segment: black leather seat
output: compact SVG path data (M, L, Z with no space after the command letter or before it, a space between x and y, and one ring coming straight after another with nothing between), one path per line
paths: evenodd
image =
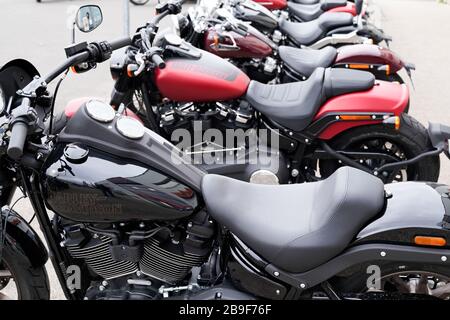
M367 90L373 87L375 79L371 73L356 70L340 69L329 69L317 68L307 81L273 85L260 83L256 81L251 81L246 96L247 101L257 110L272 120L286 127L295 131L301 131L309 125L320 107L327 99L340 95L348 93Z
M344 26L348 26L353 24L353 16L349 13L334 12L330 13L326 12L316 19L308 22L292 22L282 18L279 22L279 29L288 36L292 41L298 45L304 45L306 46L311 45L318 41L330 31L336 28Z
M322 15L326 11L337 7L341 7L346 6L346 0L323 0L318 3L314 4L301 4L293 2L288 2L288 9L291 14L298 18L302 21L310 21L315 19Z
M327 179L315 183L273 186L252 184L217 175L206 175L202 181L202 191L209 214L233 233L257 253L274 265L289 272L304 272L320 265L342 252L362 228L381 211L384 205L384 185L379 179L369 174L350 167L342 167Z
M285 46L280 46L278 49L279 56L286 66L287 66L294 71L308 78L318 67L326 68L330 67L334 62L336 58L337 54L337 49L331 46L325 47L319 50L309 49L301 49L293 47Z

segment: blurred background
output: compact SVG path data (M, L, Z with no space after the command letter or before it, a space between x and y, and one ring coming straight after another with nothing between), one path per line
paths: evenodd
M411 91L411 114L426 125L428 121L440 122L450 124L450 5L433 0L371 0L372 5L376 8L377 17L386 33L393 37L391 48L407 61L415 64L417 69L413 73L414 87L409 83ZM124 34L124 0L93 0L89 1L73 0L42 0L41 4L35 0L0 0L0 65L5 64L9 59L22 58L31 61L43 75L65 58L64 49L71 41L70 18L82 4L96 4L102 7L104 19L103 24L90 34L83 34L77 30L77 41L93 41L115 39ZM96 70L79 75L70 73L61 86L56 103L56 108L61 111L70 99L86 96L93 96L108 99L113 85L109 71L109 63L99 64ZM130 28L132 32L151 18L154 14L154 7L158 0L150 0L146 5L140 6L130 5ZM63 295L49 262L48 267L51 280L52 299L64 299ZM443 158L441 163L442 167L440 181L444 183L450 183L450 162ZM25 217L31 218L32 210L27 200L23 200L14 208ZM169 16L162 24L162 29L170 28L171 20ZM191 2L185 5L185 10L193 4ZM38 225L34 222L33 227L38 230Z

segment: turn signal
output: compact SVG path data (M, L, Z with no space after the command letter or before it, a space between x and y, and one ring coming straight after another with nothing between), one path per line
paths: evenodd
M391 116L393 117L389 117L384 120L383 119L383 124L387 125L391 125L394 126L395 130L399 130L400 128L401 123L400 118L399 116Z
M218 48L219 46L219 37L216 33L214 36L214 40L213 38L214 42L213 43L214 47Z
M349 64L349 68L354 69L369 69L370 67L369 65L365 64Z
M446 244L446 239L441 237L437 237L421 236L416 236L414 239L414 243L417 245L436 246L445 246Z
M73 73L77 74L78 73L75 67L73 66L71 66L70 69Z
M372 116L370 115L341 115L340 118L340 120L347 121L364 120L372 120Z
M390 75L391 73L391 66L390 65L386 65L386 75Z

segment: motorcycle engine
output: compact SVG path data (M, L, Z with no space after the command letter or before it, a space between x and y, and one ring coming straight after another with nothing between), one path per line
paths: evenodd
M171 136L174 130L180 128L184 128L189 130L193 129L192 125L194 120L202 123L202 129L205 130L211 128L223 129L230 128L237 128L248 129L252 127L254 123L254 111L246 101L234 101L232 102L200 103L185 103L167 102L159 108L160 120L160 127L165 131L167 135Z
M165 295L167 288L187 284L193 268L201 266L210 256L212 248L211 242L215 231L214 225L205 212L199 212L188 220L169 224L139 222L126 222L115 224L102 225L94 224L90 225L80 224L60 218L58 223L61 235L63 239L61 245L66 248L78 266L83 270L82 276L89 284L86 293L86 299L147 299Z

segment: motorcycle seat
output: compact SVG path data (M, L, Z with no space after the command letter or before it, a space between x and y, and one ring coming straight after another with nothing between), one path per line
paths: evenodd
M293 2L288 2L288 8L289 12L303 21L310 21L315 19L322 15L326 11L337 7L341 7L346 6L347 2L346 0L323 0L318 3L314 4L301 4Z
M202 182L202 191L209 214L228 229L255 252L274 265L286 271L295 273L307 271L320 265L336 256L346 248L364 226L382 211L385 201L383 184L381 180L365 172L349 167L341 167L328 178L319 182L276 186L252 184L217 175L204 175Z
M315 43L333 29L344 26L348 26L353 24L353 16L349 13L338 12L336 13L332 12L323 14L318 18L308 22L292 22L285 19L280 19L279 24L279 29L291 39L295 43L300 46L303 45L307 46Z
M325 47L319 50L307 49L301 49L293 47L285 46L280 46L278 49L278 53L280 58L287 67L300 74L308 78L314 71L316 69L320 67L327 68L331 66L335 60L337 55L337 49L331 46Z
M340 69L331 69L317 68L308 79L302 82L297 82L282 84L265 84L255 81L251 81L247 91L246 98L249 103L257 110L270 119L289 129L296 131L301 131L307 127L312 121L317 112L324 102L330 98L348 93L371 89L374 85L375 77L370 73L356 70Z

